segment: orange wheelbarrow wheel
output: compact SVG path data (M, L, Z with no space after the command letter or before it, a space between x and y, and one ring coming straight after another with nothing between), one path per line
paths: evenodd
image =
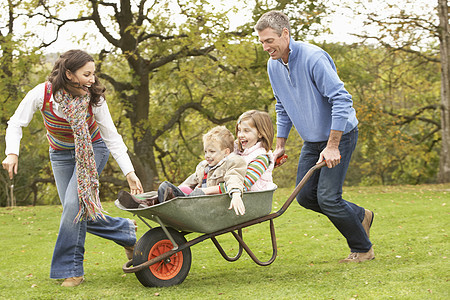
M135 273L142 285L150 287L156 286L161 287L165 287L179 284L184 281L189 272L191 265L191 251L189 247L174 254L168 258L160 261L142 270ZM133 264L138 265L143 263L173 249L173 245L164 232L161 227L150 229L141 237L136 245L133 256ZM178 246L187 242L183 235L172 228L167 228Z

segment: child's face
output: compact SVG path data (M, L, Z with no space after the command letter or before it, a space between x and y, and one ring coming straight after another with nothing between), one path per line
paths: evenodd
M241 145L243 149L247 149L250 148L256 144L262 136L261 136L256 128L252 126L250 120L242 120L238 125L237 136Z
M230 154L230 149L226 148L225 149L221 149L217 142L207 142L209 143L205 143L204 147L205 159L210 167L212 167L216 165L224 158L229 154Z

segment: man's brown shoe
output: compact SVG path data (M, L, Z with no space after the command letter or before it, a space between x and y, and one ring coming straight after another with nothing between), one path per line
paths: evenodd
M364 218L362 222L362 225L365 230L368 237L369 239L370 237L370 229L372 225L374 216L374 213L371 211L367 209L365 209L365 214Z
M364 253L352 252L350 254L347 258L339 261L339 263L344 263L355 262L357 263L366 261L374 259L375 257L373 249L373 247L371 247L369 251Z
M74 277L66 278L61 285L61 286L66 287L74 287L79 285L84 281L84 277L82 276L78 276L80 277Z

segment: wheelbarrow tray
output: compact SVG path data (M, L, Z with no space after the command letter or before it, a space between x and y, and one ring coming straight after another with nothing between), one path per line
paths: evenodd
M234 209L229 210L230 202L230 197L226 194L185 197L177 197L165 202L152 206L141 208L126 208L116 199L115 204L118 208L159 223L158 217L165 226L169 226L180 231L204 233L210 233L249 221L266 215L270 213L272 208L272 200L275 189L266 191L246 192L243 195L243 200L246 210L245 215L236 215ZM146 197L150 197L157 192L150 192L136 196Z

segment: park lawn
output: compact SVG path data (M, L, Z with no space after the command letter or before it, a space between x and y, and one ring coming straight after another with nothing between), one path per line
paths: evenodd
M127 261L123 248L111 242L91 235L87 236L84 268L86 281L77 288L60 288L61 280L49 280L49 269L61 211L61 206L49 206L0 208L0 239L1 243L0 270L0 299L139 299L157 297L166 299L450 299L450 276L448 233L449 227L450 184L433 185L382 187L348 187L344 189L344 198L376 212L371 234L376 260L359 264L338 264L339 260L350 254L345 241L325 216L303 209L295 201L284 214L274 220L277 235L278 255L274 263L266 267L257 266L245 252L239 261L231 263L224 260L211 241L207 240L192 247L192 265L189 275L181 285L165 288L146 288L141 285L134 274L124 274L121 266ZM254 252L262 260L268 260L271 255L271 243L269 233L269 221L243 229L244 238ZM279 189L274 195L273 210L278 210L291 193L290 189ZM231 235L227 234L218 238L230 255L235 254L237 244ZM111 201L102 203L110 215L133 218L132 214L118 210ZM143 235L148 227L138 218L138 236ZM198 234L191 234L186 237L190 239Z

